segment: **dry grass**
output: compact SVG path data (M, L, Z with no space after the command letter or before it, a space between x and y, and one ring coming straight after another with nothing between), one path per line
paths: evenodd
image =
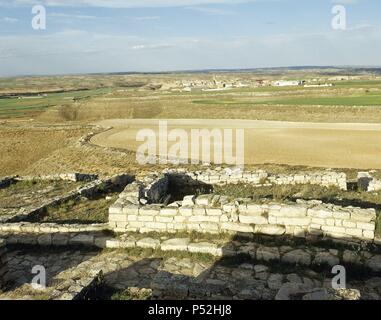
M111 204L112 204L116 201L118 194L110 195L111 199L99 198L101 199L83 199L71 200L57 207L53 207L49 208L44 216L36 218L37 222L54 223L77 224L105 223L108 222L108 210Z
M59 128L49 127L32 127L28 125L20 127L0 127L0 176L16 174L21 174L25 172L29 166L47 157L56 151L68 145L74 140L78 139L89 130L83 128L57 127Z

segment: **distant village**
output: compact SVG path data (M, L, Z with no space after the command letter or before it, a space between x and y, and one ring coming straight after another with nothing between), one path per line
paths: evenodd
M211 80L201 80L199 79L183 80L174 81L162 84L160 88L162 90L168 90L181 92L202 91L209 92L243 88L270 87L294 87L298 86L308 88L330 87L335 86L333 82L353 80L349 75L329 78L321 79L318 78L306 80L288 80L250 79L243 80L241 79L219 79L215 77Z

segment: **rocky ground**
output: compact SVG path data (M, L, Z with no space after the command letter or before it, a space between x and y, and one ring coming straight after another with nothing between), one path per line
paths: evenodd
M0 295L0 299L51 299L56 298L69 299L89 281L89 273L94 276L102 271L103 281L101 286L87 294L86 299L110 299L120 292L128 290L149 292L148 298L166 299L170 298L183 299L335 299L381 299L381 277L370 276L360 279L350 279L346 287L352 291L336 292L331 291L331 278L308 268L300 267L286 267L280 264L260 263L255 261L241 262L239 260L207 259L201 256L197 259L193 256L173 254L172 256L159 257L148 251L136 252L125 250L107 250L101 252L69 249L38 251L23 248L11 250L7 256L9 271L8 289ZM42 265L46 268L48 289L42 291L32 289L30 283L34 276L30 271L34 265Z

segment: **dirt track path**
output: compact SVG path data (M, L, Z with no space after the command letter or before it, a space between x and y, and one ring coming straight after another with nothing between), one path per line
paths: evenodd
M381 124L302 123L246 120L211 120L185 119L183 120L168 120L168 130L176 128L185 129L188 133L192 129L211 129L215 128L222 129L230 128L235 129L244 129L245 135L245 164L258 164L269 163L339 168L381 169ZM143 143L136 141L136 133L143 128L152 129L158 132L159 120L147 120L114 119L96 122L103 126L113 126L112 130L97 135L90 140L96 145L126 149L134 151Z

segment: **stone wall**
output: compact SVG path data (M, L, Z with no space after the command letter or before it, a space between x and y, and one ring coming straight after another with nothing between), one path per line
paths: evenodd
M28 176L16 177L15 180L22 181L27 181L46 180L60 180L77 182L86 181L93 181L97 179L98 179L98 175L79 173L63 173L61 174L50 175L36 176Z
M5 255L6 251L5 242L3 239L0 239L0 291L5 284L4 281L4 275L5 275L7 271Z
M120 204L130 204L135 205L140 204L165 202L165 200L167 193L169 182L168 175L164 175L152 174L147 176L141 180L135 181L128 185L124 190L119 196L119 198L115 204L116 207Z
M339 173L327 170L325 171L304 173L292 174L288 175L284 174L271 174L262 170L250 171L246 171L227 169L219 169L190 172L184 169L178 169L176 170L166 170L165 172L169 174L180 174L188 176L194 180L209 184L223 184L240 183L238 182L262 185L265 184L286 185L307 184L319 185L328 187L335 186L343 190L347 190L347 178L345 173Z
M375 237L375 229L376 211L372 209L366 209L336 206L331 204L324 204L320 201L313 201L307 202L301 201L289 204L273 203L261 204L255 203L248 199L239 199L229 202L228 197L213 195L202 195L197 197L187 196L181 201L176 202L167 206L155 204L142 206L125 203L121 200L109 208L109 222L112 229L117 232L133 231L142 233L151 232L162 232L195 231L203 233L225 233L223 232L274 235L285 235L299 237L315 236L352 241L373 241Z
M358 175L358 188L363 191L374 192L380 191L381 189L381 180L375 178L368 172L359 172Z
M108 224L91 224L87 225L75 224L36 223L20 222L18 223L0 224L0 237L4 239L6 243L11 245L15 244L49 246L67 246L71 245L78 246L85 246L102 248L106 248L106 241L111 238L107 234L108 228Z

